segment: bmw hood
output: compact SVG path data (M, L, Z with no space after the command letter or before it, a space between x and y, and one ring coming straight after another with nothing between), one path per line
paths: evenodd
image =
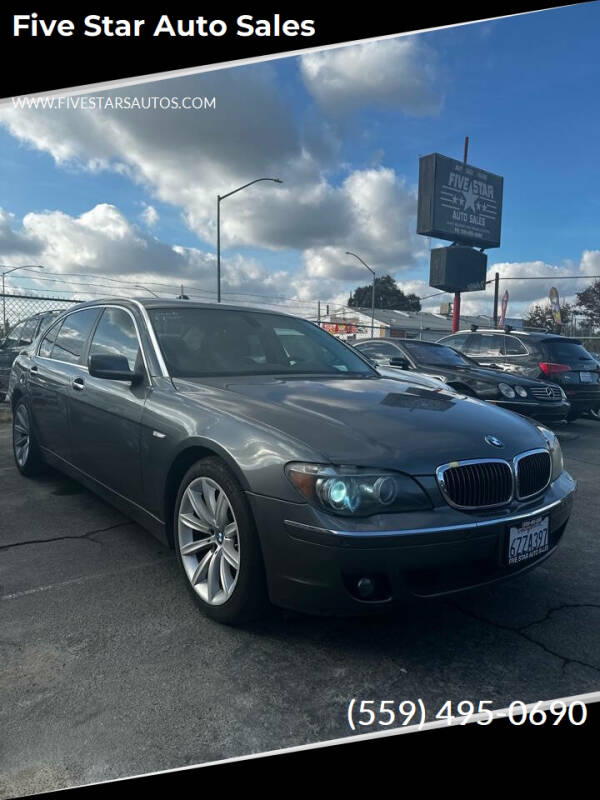
M533 424L520 416L477 400L403 381L383 378L288 378L252 376L235 378L175 379L177 390L196 397L199 402L282 432L311 448L319 461L397 469L415 474L432 474L438 465L454 460L488 457L512 459L517 453L545 445L545 440ZM497 440L497 445L489 444L489 438Z

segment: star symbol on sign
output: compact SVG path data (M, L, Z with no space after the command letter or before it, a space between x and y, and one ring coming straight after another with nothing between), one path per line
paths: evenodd
M469 190L463 193L465 200L465 211L470 207L475 213L475 200L477 196L473 192L471 187Z

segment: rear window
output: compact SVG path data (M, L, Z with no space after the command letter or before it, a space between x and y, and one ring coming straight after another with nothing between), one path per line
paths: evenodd
M541 349L547 360L556 363L567 364L574 368L579 368L586 363L593 368L595 364L594 359L581 343L576 340L550 339L541 342Z

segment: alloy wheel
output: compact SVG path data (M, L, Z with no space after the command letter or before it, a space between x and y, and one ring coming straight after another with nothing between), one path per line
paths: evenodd
M26 407L21 404L16 411L13 427L13 438L15 455L17 462L20 467L25 467L29 456L31 436L29 415Z
M224 490L216 481L207 477L200 477L193 480L187 487L181 499L178 516L178 541L183 567L194 590L202 600L210 605L221 605L227 601L234 591L238 579L240 564L240 549L238 525L232 507Z

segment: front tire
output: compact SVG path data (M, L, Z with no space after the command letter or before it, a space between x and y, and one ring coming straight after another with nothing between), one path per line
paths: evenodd
M19 400L13 410L12 435L13 453L17 467L22 474L28 477L32 477L39 474L43 467L43 461L33 429L29 408L25 400Z
M238 625L251 621L262 615L268 607L264 566L257 532L247 500L239 483L219 458L209 457L195 463L183 477L175 503L173 531L177 558L195 602L207 616L223 624Z

